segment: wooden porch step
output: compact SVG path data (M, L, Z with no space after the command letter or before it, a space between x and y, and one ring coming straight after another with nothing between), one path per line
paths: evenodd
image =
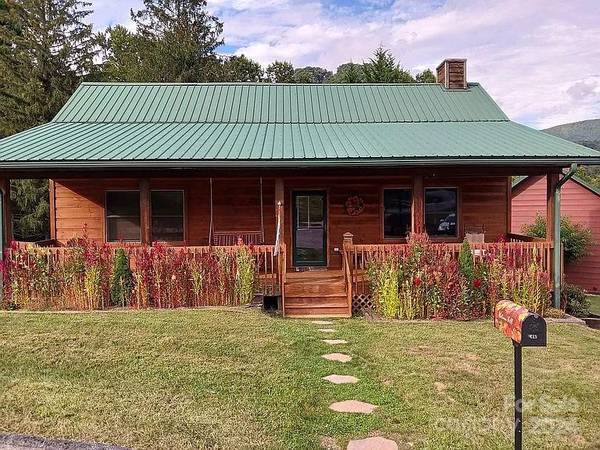
M286 297L293 297L304 296L315 297L320 296L324 297L345 295L345 281L334 281L336 282L323 283L311 282L286 284Z
M286 317L295 318L310 318L314 319L321 318L347 318L352 316L349 314L347 308L324 308L309 310L299 310L292 308L286 308Z
M347 307L347 298L345 294L343 295L338 295L326 297L292 297L286 296L285 301L286 307L311 308L320 307Z
M350 317L344 275L341 270L316 270L314 271L288 273L285 286L285 315L291 317Z

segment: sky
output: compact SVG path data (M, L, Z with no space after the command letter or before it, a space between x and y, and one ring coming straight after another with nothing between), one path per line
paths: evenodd
M346 61L361 62L368 59L379 45L390 49L403 68L415 73L425 68L434 69L445 58L467 58L467 80L480 82L511 119L536 128L545 128L559 124L600 117L600 0L592 0L360 0L208 0L208 8L223 21L225 46L219 50L224 54L243 54L265 65L275 60L286 60L298 67L316 65L332 70ZM140 9L142 0L91 0L94 13L90 16L96 30L119 23L132 27L128 9Z

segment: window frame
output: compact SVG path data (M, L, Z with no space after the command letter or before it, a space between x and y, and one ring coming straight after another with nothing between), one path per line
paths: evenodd
M138 189L106 189L104 192L104 232L105 242L109 244L118 244L119 242L123 242L131 244L141 244L142 240L142 221L141 198L141 191ZM109 216L108 211L107 205L108 201L108 194L114 192L134 192L138 193L140 201L138 202L139 218L140 222L139 231L139 238L136 240L129 240L125 241L121 240L109 240L109 219L116 217L134 217L132 216Z
M184 245L187 241L187 198L186 194L185 189L171 188L166 188L162 189L149 189L149 209L150 243L157 242L162 242L171 245ZM153 222L154 214L152 208L152 192L182 192L182 207L183 209L181 219L182 217L183 232L182 236L183 240L169 241L158 241L153 238ZM177 217L175 216L159 216L162 217Z
M404 243L408 241L408 237L385 237L385 190L405 190L410 192L410 221L409 234L414 230L413 218L413 213L414 191L413 186L406 184L403 185L386 185L381 187L380 192L380 236L382 241L393 243L395 242L400 243Z
M423 226L424 230L432 241L460 242L461 232L461 191L458 185L434 185L432 186L425 186L423 189ZM429 189L441 189L456 190L456 234L452 235L430 235L427 233L426 210L426 191Z

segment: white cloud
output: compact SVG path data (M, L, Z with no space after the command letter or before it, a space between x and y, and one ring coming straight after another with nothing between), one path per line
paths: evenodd
M600 74L600 11L595 0L580 0L568 2L549 0L507 0L500 2L477 0L451 0L443 4L436 2L397 1L389 8L360 10L339 15L332 14L324 3L281 1L274 6L255 10L229 11L224 18L226 42L238 47L237 51L266 64L275 59L287 59L297 65L316 64L332 69L347 60L362 61L379 45L389 47L405 67L416 72L426 67L434 68L444 57L466 57L468 61L468 76L470 81L480 81L511 118L539 127L600 116L597 78Z
M481 83L511 118L538 127L543 127L600 116L600 11L597 0L504 0L500 2L488 0L360 0L356 2L317 0L209 0L209 6L224 22L225 41L228 45L265 65L276 59L291 61L295 66L318 65L331 69L350 60L358 62L368 58L377 46L382 45L391 49L405 67L415 72L427 67L434 68L444 57L466 57L468 61L468 79ZM127 0L119 2L118 9L109 0L94 0L95 23L107 24L127 19L129 7L138 8L141 1Z

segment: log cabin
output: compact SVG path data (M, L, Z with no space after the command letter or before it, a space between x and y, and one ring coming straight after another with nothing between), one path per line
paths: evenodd
M50 178L50 224L52 244L59 246L86 230L88 236L101 242L146 244L161 240L175 246L232 246L238 241L269 247L282 261L277 268L281 289L281 309L288 316L348 316L358 295L355 274L363 253L405 243L408 232L427 233L433 241L457 244L474 235L482 246L502 238L516 245L532 239L511 234L511 176L547 176L546 200L550 226L545 244L547 250L555 243L556 193L570 175L564 170L578 163L600 163L597 152L510 121L479 83L466 82L466 59L447 59L437 67L438 84L325 84L321 85L229 83L191 84L138 83L83 83L51 122L0 140L0 175L4 242L10 239L9 180L15 178ZM560 267L560 253L554 249L552 268ZM554 274L555 291L560 285L560 276Z

